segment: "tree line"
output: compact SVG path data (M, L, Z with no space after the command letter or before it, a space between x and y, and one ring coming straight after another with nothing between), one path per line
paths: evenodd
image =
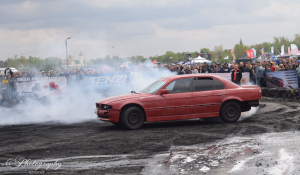
M230 62L233 58L229 51L229 49L225 49L221 46L214 46L213 51L208 48L203 48L198 51L188 52L180 52L176 53L171 51L166 51L166 53L162 55L151 56L147 58L140 55L124 58L120 58L117 56L112 56L108 55L103 58L97 58L88 60L88 66L106 65L115 67L127 61L135 63L142 63L149 59L152 61L157 60L158 62L169 63L174 62L187 61L187 54L191 54L193 59L200 53L210 53L211 55L212 61L225 62ZM288 48L291 44L295 44L300 49L300 32L299 34L295 34L293 39L289 39L283 36L279 37L273 37L273 42L265 42L248 46L243 44L242 39L232 48L234 51L236 58L238 58L246 54L246 50L253 48L256 50L256 56L260 56L260 51L263 47L265 52L270 52L272 47L274 47L274 51L276 55L280 54L281 50L281 46L284 45L284 50L286 54L288 52ZM16 59L0 60L0 67L14 67L19 69L24 68L37 68L43 70L47 70L62 66L62 59L55 57L50 57L43 59L42 58L29 56L28 58L22 56ZM228 56L228 60L223 59ZM172 59L169 58L172 57Z

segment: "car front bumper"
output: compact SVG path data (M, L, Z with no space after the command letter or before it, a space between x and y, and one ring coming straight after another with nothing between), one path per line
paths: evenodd
M119 122L119 118L120 112L119 110L108 110L94 109L94 113L96 114L98 119L102 121L113 122L117 122L115 123Z

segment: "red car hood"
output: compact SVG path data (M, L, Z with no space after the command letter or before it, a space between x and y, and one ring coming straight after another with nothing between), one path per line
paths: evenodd
M98 101L97 102L97 103L102 104L106 104L117 101L122 100L126 100L134 98L147 97L154 95L153 94L143 93L134 94L136 93L130 93L132 94L127 94L116 96L114 96L102 99Z

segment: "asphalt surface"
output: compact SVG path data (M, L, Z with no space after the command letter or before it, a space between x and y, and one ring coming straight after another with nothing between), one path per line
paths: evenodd
M257 113L243 114L241 120L236 123L223 123L219 119L201 120L191 120L167 122L147 123L139 130L126 130L109 123L102 123L96 120L83 123L71 124L37 124L0 126L0 173L7 174L245 174L300 174L299 158L300 154L298 147L300 143L299 135L300 125L299 113L300 103L279 100L275 102L263 99Z

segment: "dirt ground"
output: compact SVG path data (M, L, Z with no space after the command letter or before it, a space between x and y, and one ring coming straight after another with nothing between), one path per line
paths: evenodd
M227 174L271 174L296 174L300 174L299 163L296 159L300 152L295 145L299 145L300 115L299 111L300 103L285 101L275 101L262 100L259 110L252 116L245 117L236 123L223 123L218 119L204 120L192 120L152 123L146 123L140 130L125 130L108 123L102 123L96 119L85 123L69 124L39 124L0 126L0 173L7 174ZM293 160L287 156L294 156Z

